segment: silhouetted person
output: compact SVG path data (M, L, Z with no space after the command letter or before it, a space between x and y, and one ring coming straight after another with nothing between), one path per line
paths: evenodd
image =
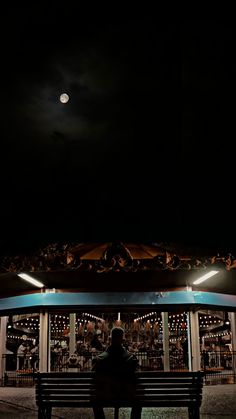
M99 339L98 335L96 334L95 334L92 339L90 344L92 348L94 348L98 351L102 351L104 349L102 343Z
M203 350L202 355L203 362L204 372L209 366L209 355L207 351Z
M103 400L108 403L110 399L132 400L135 396L136 384L135 372L139 366L137 358L122 346L124 331L121 327L116 327L112 329L111 336L111 345L93 361L95 361L93 368L96 372L96 376L95 380L96 384L96 393L98 400ZM141 419L141 412L142 408L136 405L137 406L132 407L131 415L131 419ZM105 419L103 408L99 406L95 406L93 410L94 410L95 419Z
M182 343L183 355L183 361L185 366L188 367L188 361L189 363L188 358L188 339L184 339L186 340Z

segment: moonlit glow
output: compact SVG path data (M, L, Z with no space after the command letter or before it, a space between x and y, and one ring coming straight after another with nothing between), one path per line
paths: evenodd
M69 95L65 93L62 93L60 96L60 102L64 104L68 102L69 100Z
M44 287L44 284L30 276L30 275L24 273L21 273L17 275L26 281L40 288Z
M202 276L193 282L194 285L199 284L206 280L207 279L217 274L220 271L213 270L208 273Z

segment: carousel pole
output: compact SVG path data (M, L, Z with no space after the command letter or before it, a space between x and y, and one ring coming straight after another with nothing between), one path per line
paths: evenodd
M170 371L170 365L169 346L169 336L168 317L168 312L162 312L162 323L163 339L163 343L164 361L164 371Z
M44 309L40 311L40 320L39 341L39 371L41 372L45 372L50 371L50 339L49 320L50 316L49 315L48 310Z
M231 324L231 328L232 344L232 365L233 373L236 374L236 313L234 312L233 312L229 313L229 315Z
M76 313L70 313L69 317L70 325L70 330L69 347L69 354L70 356L75 353L76 347L76 335L75 331L76 321Z
M8 317L6 316L2 317L0 317L0 383L4 376L6 368L6 345L7 331L7 327Z
M190 311L188 314L188 350L189 370L191 371L195 371L200 370L201 367L200 356L199 326L198 311Z

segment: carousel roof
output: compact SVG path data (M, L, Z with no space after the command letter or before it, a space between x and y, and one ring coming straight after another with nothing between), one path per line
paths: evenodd
M22 273L29 273L42 282L46 288L51 289L85 291L138 291L155 290L159 291L182 289L188 285L192 286L194 281L201 272L206 272L210 269L219 269L219 274L205 283L201 284L201 290L232 294L236 294L236 258L231 254L221 254L207 250L186 248L176 245L124 243L119 242L107 243L87 243L63 244L53 243L29 255L6 256L1 258L0 291L0 297L23 294L36 291L36 287L22 280L17 274Z

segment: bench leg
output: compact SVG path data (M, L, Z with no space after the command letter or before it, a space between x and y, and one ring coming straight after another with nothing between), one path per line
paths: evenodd
M38 419L51 419L51 411L52 411L51 407L48 407L44 408L39 408L38 411Z
M197 407L193 406L195 407L189 407L188 409L189 415L189 419L200 419L200 410L198 406Z
M114 415L114 419L119 419L119 407L115 407Z

